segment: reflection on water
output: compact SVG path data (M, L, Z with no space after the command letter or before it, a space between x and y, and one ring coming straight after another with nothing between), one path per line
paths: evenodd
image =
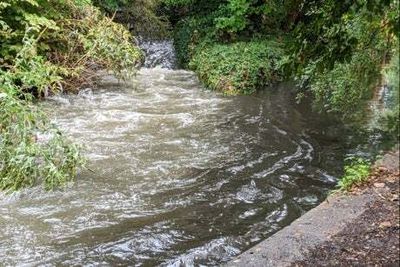
M202 89L194 74L185 70L141 69L132 87L107 78L98 91L85 90L76 96L55 97L44 105L55 121L75 140L85 145L91 171L83 171L74 185L64 192L42 192L37 187L9 196L2 196L0 202L0 258L4 265L32 264L91 265L165 265L174 266L199 264L212 265L225 261L275 232L321 201L335 182L343 152L336 138L321 134L330 124L291 103L287 88L277 88L256 96L225 97Z

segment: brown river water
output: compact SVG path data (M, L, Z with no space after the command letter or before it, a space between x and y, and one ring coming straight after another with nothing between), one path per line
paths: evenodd
M132 82L122 83L111 77L106 77L97 90L83 90L79 95L54 97L44 104L51 117L73 140L84 145L90 171L83 170L69 189L45 193L39 187L0 197L0 265L53 266L214 266L224 262L282 228L322 201L334 186L341 171L345 151L339 139L331 135L339 127L317 114L312 113L307 105L296 105L290 93L290 86L281 85L252 96L227 97L204 89L192 72L159 68L143 68Z

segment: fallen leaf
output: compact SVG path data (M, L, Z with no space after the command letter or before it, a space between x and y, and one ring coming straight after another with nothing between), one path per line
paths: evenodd
M377 169L381 172L383 172L387 171L387 168L386 168L382 166L381 166Z
M382 228L386 228L391 226L392 225L389 221L385 221L385 222L380 223L379 227Z
M374 183L374 187L379 188L381 188L385 187L385 183Z

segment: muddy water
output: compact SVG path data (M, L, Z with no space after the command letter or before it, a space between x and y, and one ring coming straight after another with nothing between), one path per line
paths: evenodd
M35 188L9 196L0 196L0 265L52 265L70 266L87 265L172 266L215 265L225 261L280 229L323 200L328 190L334 186L344 151L331 132L325 133L332 125L326 120L311 113L307 107L300 107L292 103L287 87L281 86L253 96L225 97L203 89L192 72L157 68L141 70L135 80L126 85L108 76L97 91L85 90L76 96L55 97L45 104L47 110L58 125L72 138L85 146L89 170L81 172L76 182L68 190L47 193Z

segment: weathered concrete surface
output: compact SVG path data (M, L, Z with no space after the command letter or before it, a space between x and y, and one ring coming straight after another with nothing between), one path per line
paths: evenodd
M227 266L287 266L296 261L304 260L304 257L307 253L330 239L330 237L340 232L343 228L365 212L372 198L366 195L359 195L357 196L347 195L345 196L334 196L330 197L324 202L295 221L291 225L276 233L276 234L240 255L228 263Z
M380 194L372 193L372 191L357 195L345 194L346 195L338 194L331 196L324 202L301 217L285 228L274 235L245 252L226 264L226 266L252 266L256 267L263 266L290 266L299 261L305 260L309 252L314 250L326 242L331 240L332 237L339 233L348 225L354 222L369 209L370 204L378 200ZM399 166L399 151L388 153L383 159L376 163L376 167L383 166L388 169L398 170Z
M400 154L399 156L399 151L397 148L397 150L389 152L386 154L384 156L381 160L378 160L375 165L376 167L382 166L386 168L391 171L394 171L399 170L399 160Z

